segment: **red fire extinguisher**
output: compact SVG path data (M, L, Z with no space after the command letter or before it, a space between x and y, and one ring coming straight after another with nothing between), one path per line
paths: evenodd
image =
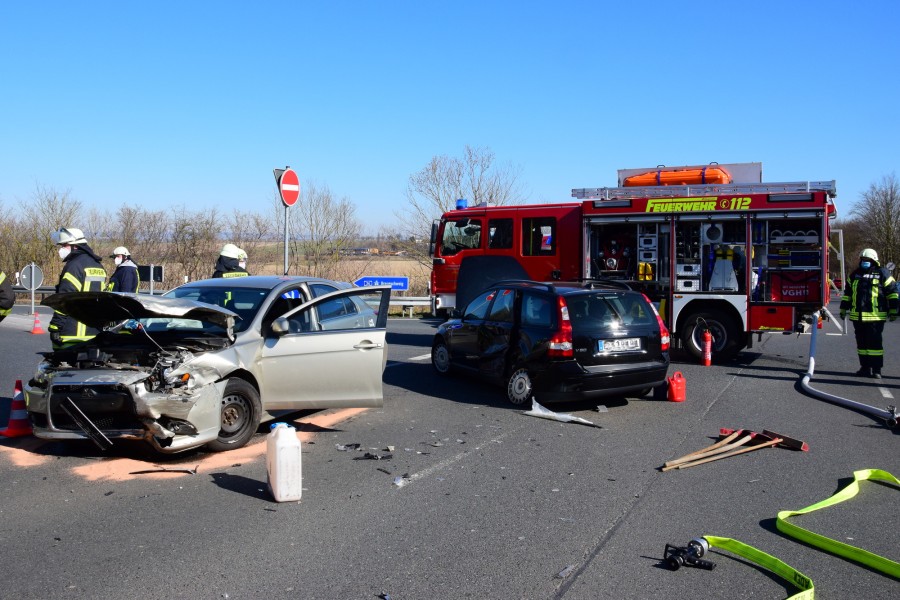
M712 350L712 337L709 329L704 329L702 336L702 362L703 366L711 366Z

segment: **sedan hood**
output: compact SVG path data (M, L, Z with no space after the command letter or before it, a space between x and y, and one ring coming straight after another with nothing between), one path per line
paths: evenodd
M134 319L175 317L209 322L228 330L235 317L240 318L236 313L218 306L185 299L152 296L144 294L131 294L111 292L81 292L73 293L54 294L44 299L41 304L72 317L90 327L100 329L112 322Z

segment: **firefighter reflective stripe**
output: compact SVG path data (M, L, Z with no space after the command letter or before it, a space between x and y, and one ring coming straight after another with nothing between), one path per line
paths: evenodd
M81 287L81 291L104 291L106 276L104 268L90 267L84 269L85 275L85 279Z
M763 567L771 571L800 589L799 593L789 596L787 600L814 600L814 585L812 580L799 571L779 559L737 540L721 537L706 535L704 537L711 547L716 547L731 552Z
M858 349L858 355L863 356L884 356L884 349Z
M859 563L896 578L900 578L900 563L836 540L814 533L787 521L792 516L805 514L840 503L855 497L859 490L859 481L881 481L900 486L900 480L886 471L875 469L866 469L854 472L854 480L847 486L831 497L805 508L795 511L782 511L778 513L776 523L778 530L802 542L819 548L828 552ZM894 531L888 528L881 530L887 535L893 535ZM879 490L886 489L879 486Z
M85 276L84 282L80 282L74 274L68 272L63 275L63 279L69 282L75 287L77 291L104 291L105 285L106 273L104 269L100 268L84 268Z
M63 275L63 279L67 281L73 285L77 290L81 291L82 282L80 282L74 274L68 272Z
M247 272L234 271L236 272L229 272L223 273L222 277L225 278L229 278L244 277L249 276Z

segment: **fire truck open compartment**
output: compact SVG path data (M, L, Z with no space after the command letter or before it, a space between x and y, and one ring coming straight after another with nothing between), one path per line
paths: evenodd
M765 332L792 332L806 325L809 315L819 310L826 300L828 219L834 217L834 182L796 183L741 183L733 185L573 189L573 196L584 199L586 261L583 269L591 277L609 277L623 280L633 288L643 290L659 307L678 345L699 356L702 331L709 328L714 338L714 353L724 359L753 344L753 335Z

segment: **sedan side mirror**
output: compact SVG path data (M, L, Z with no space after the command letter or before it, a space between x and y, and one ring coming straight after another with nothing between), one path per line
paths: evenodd
M280 337L290 332L290 327L288 319L282 317L278 317L272 322L271 329L275 336Z

